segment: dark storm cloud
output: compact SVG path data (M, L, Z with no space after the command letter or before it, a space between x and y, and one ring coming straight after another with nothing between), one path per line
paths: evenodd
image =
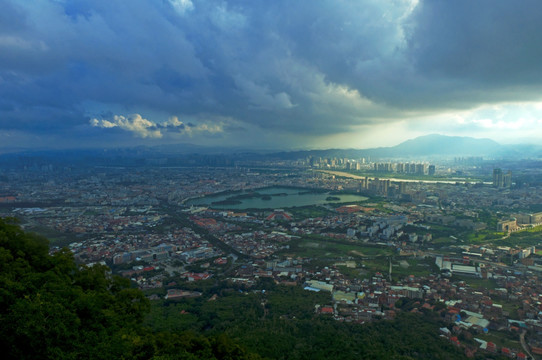
M522 100L539 100L542 76L542 64L539 60L542 55L542 33L539 28L542 21L542 3L534 0L524 1L520 3L507 1L423 1L416 9L413 15L409 37L408 58L412 63L418 80L422 79L426 82L424 86L418 81L420 91L427 89L441 90L441 96L435 95L438 104L446 103L446 96L450 103L492 102Z
M540 60L542 53L542 33L539 28L542 23L542 4L538 1L525 1L518 3L507 1L440 1L424 2L415 13L417 24L414 28L411 46L419 70L431 74L492 84L497 83L505 85L526 84L540 81L542 76Z
M542 21L541 5L536 1L515 2L501 1L417 1L412 0L378 1L226 1L166 0L156 1L86 0L25 2L0 0L0 129L42 134L81 133L82 128L93 128L91 134L127 132L146 139L166 139L168 134L231 134L235 137L254 129L280 134L304 133L308 136L348 132L360 125L373 126L415 116L425 116L451 108L468 110L484 103L539 100L541 77L542 33L538 28Z

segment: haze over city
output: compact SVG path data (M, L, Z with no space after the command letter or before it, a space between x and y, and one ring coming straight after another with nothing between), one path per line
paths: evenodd
M240 359L405 359L542 360L542 62L542 1L356 0L287 1L187 0L0 0L0 345L5 359Z
M395 145L410 138L433 133L491 139L503 143L534 143L542 134L541 62L542 48L542 5L537 1L512 2L498 1L338 1L300 2L163 0L159 1L20 1L0 0L0 148L27 149L110 147L168 144L188 144L268 149L363 148Z

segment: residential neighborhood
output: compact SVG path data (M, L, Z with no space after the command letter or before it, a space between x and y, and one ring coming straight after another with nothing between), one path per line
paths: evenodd
M542 202L542 192L538 185L507 186L467 181L400 181L353 176L341 171L373 165L340 160L327 170L324 162L300 162L293 164L266 164L283 167L275 171L259 171L247 167L213 168L98 168L91 171L72 168L55 169L50 166L5 170L1 181L0 216L16 218L25 229L42 232L52 239L51 254L67 247L81 265L105 264L148 294L148 298L176 301L202 296L202 292L183 288L183 284L222 280L248 291L256 291L259 281L266 279L280 285L329 294L329 301L315 306L313 313L343 322L363 323L395 318L401 312L435 312L448 325L434 331L469 354L483 352L500 354L519 359L542 356L542 258L537 249L542 246L539 227L542 221L542 212L529 211ZM274 201L291 202L292 206L267 208ZM245 201L262 202L261 208L242 207ZM295 206L305 200L302 196L311 196L312 206ZM414 171L427 172L427 166Z

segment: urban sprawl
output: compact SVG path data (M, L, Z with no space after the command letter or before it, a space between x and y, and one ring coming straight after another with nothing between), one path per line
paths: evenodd
M415 312L438 309L450 326L434 330L467 352L499 353L512 358L542 357L542 257L539 251L542 217L542 187L516 181L514 172L494 165L476 166L480 158L458 158L446 166L421 162L310 158L293 161L247 161L220 167L199 166L183 167L157 165L129 166L60 166L37 162L0 171L0 217L17 218L25 229L51 238L51 253L68 246L77 261L88 266L99 263L108 265L114 272L131 279L153 299L164 297L152 289L165 290L165 299L175 301L203 294L183 288L183 282L213 281L219 279L243 286L244 291L256 291L258 280L266 278L277 283L330 294L329 301L315 307L314 312L340 321L360 323L394 318L401 311ZM323 194L325 201L314 205L266 208L266 201L273 197L293 198L304 194ZM461 339L474 336L480 347L472 349L463 344ZM242 208L245 199L255 199L263 204L257 208ZM342 202L343 194L359 195L359 201ZM227 200L204 203L204 199L218 194Z

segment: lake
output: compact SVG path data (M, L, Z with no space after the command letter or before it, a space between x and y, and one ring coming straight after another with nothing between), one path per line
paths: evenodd
M328 192L319 192L308 189L301 189L281 187L273 187L226 194L208 196L200 198L188 200L185 204L199 206L207 206L218 209L235 209L239 210L248 209L274 209L305 206L335 203L346 203L364 201L369 198L360 195L350 194L331 194Z

